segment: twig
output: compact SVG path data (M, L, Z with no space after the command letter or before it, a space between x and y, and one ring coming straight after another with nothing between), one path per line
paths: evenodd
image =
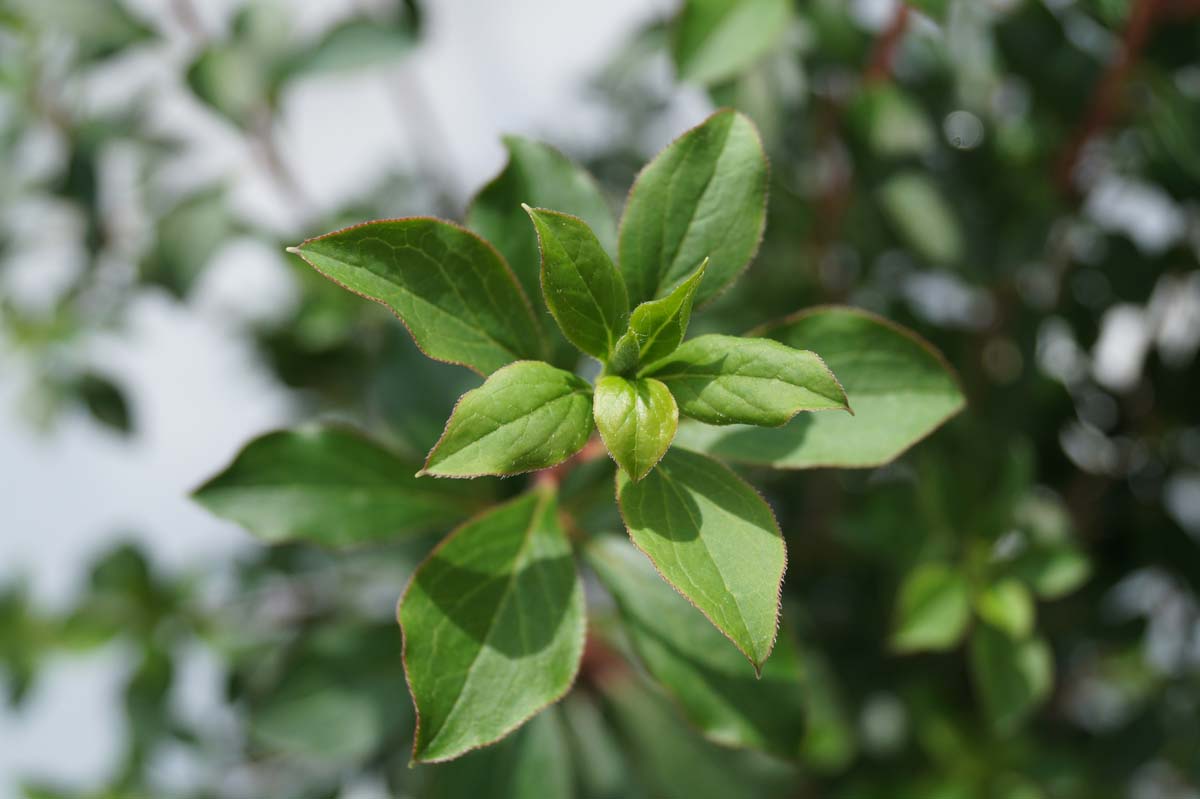
M191 0L172 0L171 7L174 17L193 39L197 41L203 41L208 37L203 23L196 9Z
M251 139L259 151L268 170L281 190L295 201L301 216L309 217L315 206L307 195L299 181L288 165L279 148L275 133L275 118L270 112L264 111L256 116L251 132Z
M834 172L830 177L816 207L818 222L814 229L812 245L809 249L814 264L819 268L828 250L838 239L853 197L853 178L854 168L848 157L842 158L846 148L841 147L844 109L839 99L835 97L827 105L818 136L820 149L830 161ZM891 79L895 60L909 24L910 10L907 3L900 1L893 18L874 43L861 75L861 85L874 85Z
M1058 160L1054 174L1055 183L1062 193L1071 194L1074 190L1072 178L1081 155L1089 141L1107 128L1116 114L1125 85L1149 37L1161 10L1166 3L1162 0L1136 0L1123 33L1119 52L1109 65L1095 85L1088 111Z
M864 83L872 83L887 80L891 77L896 56L909 24L910 10L906 2L900 2L892 20L875 43L863 74Z

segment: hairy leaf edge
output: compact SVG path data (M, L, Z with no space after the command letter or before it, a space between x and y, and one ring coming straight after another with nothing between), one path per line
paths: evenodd
M433 216L424 215L371 220L344 227L324 234L306 239L298 245L284 248L286 252L296 255L321 276L350 293L383 306L401 322L417 349L430 360L464 367L484 377L489 376L475 367L460 361L431 356L417 339L409 323L389 305L381 299L367 295L348 286L329 275L310 260L302 249L309 244L374 224L417 221L431 221L451 226L483 243L499 260L507 277L514 285L523 301L523 306L538 334L543 356L548 356L545 333L529 299L511 267L492 243L460 223Z
M847 312L876 322L913 342L933 357L946 372L957 389L960 400L941 420L922 435L916 438L890 458L875 462L847 466L836 463L818 463L801 466L771 465L752 461L745 461L733 456L723 456L737 462L785 471L800 471L825 468L844 469L866 469L882 467L899 459L913 448L927 439L964 410L969 404L958 373L940 350L921 335L910 329L876 313L852 306L825 304L802 309L779 319L755 327L745 333L746 337L763 337L778 328L793 323L813 314L831 311Z
M550 151L572 165L602 199L606 196L599 183L589 170L583 167L558 148L541 140L514 134L503 134L500 138L508 156L503 166L472 195L467 205L465 217L469 218L480 200L481 196L495 185L504 175L513 164L514 150L511 142L523 140L534 143ZM617 220L613 218L611 206L607 210L614 229L617 229ZM616 264L616 260L613 253L608 253Z
M773 635L761 662L756 662L752 656L747 652L701 608L669 579L663 573L652 557L634 539L625 518L625 511L620 497L619 484L620 470L614 477L616 501L628 537L635 548L645 556L663 581L681 596L708 620L713 627L730 641L747 659L755 669L757 678L761 678L762 666L771 655L777 642L781 623L784 578L788 567L788 554L786 540L774 509L757 488L743 479L727 465L710 455L681 446L680 448L711 460L747 486L755 493L768 509L783 546L783 561L775 590L776 600L775 621Z
M410 768L419 763L432 764L447 762L457 759L477 750L496 744L516 731L542 712L560 701L572 690L578 677L582 663L588 628L587 621L586 595L579 580L578 562L576 561L576 587L579 591L584 613L584 622L577 647L580 654L571 677L563 691L518 721L494 738L468 748L454 755L428 759L417 757L416 747L418 743L421 720L421 714L416 702L408 670L408 639L400 619L400 609L415 582L418 572L438 555L443 547L466 528L501 506L515 501L523 495L519 495L502 503L498 503L476 514L456 527L443 538L420 563L410 576L396 604L395 617L402 634L402 644L401 659L406 685L413 704L415 723L413 738L413 754L410 760ZM529 493L541 493L538 511L550 495L555 494L555 489L548 485L540 485L532 488Z
M243 443L225 464L202 482L187 493L187 497L213 516L236 525L254 539L270 544L302 540L308 545L335 552L348 552L363 551L386 545L388 541L383 539L344 543L331 543L308 539L285 538L281 539L266 538L246 528L234 520L210 508L201 496L214 482L233 468L248 448L272 436L310 432L338 432L354 437L365 443L380 449L400 461L407 460L390 446L377 440L364 431L353 425L342 421L314 421L291 427L274 428L253 436ZM494 504L488 499L483 503L473 503L468 513L477 514L486 510Z
M724 749L737 752L755 751L776 757L783 757L781 751L762 746L745 744L725 738L719 733L704 729L699 721L693 718L678 691L665 683L659 682L656 678L656 682L687 725L704 739ZM593 575L617 608L618 615L623 625L629 622L624 605L608 587L589 562L591 557L601 557L591 555L597 548L591 543L584 545L584 561ZM799 649L799 639L790 625L784 625L781 619L777 624L775 644L781 636L786 636ZM633 657L641 663L647 674L651 673L637 638L628 635ZM782 606L778 614L782 618ZM786 567L786 547L785 549L785 569Z
M657 380L666 389L672 400L674 409L673 418L674 427L672 432L671 441L651 466L640 477L635 477L627 472L626 473L633 483L639 482L651 473L667 454L673 445L678 432L679 421L681 415L677 401L668 386ZM593 401L593 426L599 436L607 455L613 462L619 472L625 471L622 466L618 463L595 419L595 406ZM656 379L651 376L636 378L637 379ZM622 378L633 382L627 378Z
M842 396L842 408L800 408L792 412L785 421L778 425L752 425L769 429L778 429L784 427L798 415L805 412L810 413L832 411L846 411L852 416L856 415L850 404L848 395L838 377L828 366L820 355L810 350L795 348L777 341L775 342L795 351L808 354L815 357L828 376L832 378ZM638 376L651 377L663 382L656 369L672 357L673 353L646 367L645 373ZM733 422L722 424L703 422L705 424L718 427L726 426L739 423ZM762 338L762 336L751 333L747 333L740 338ZM689 418L694 418L681 411L680 415Z
M543 303L565 338L566 336L564 322L560 320L556 312L544 298L546 294L544 261L546 257L541 229L536 225L534 215L543 212L566 217L578 222L595 236L595 232L585 220L573 214L542 207L533 207L522 202L521 207L529 217L534 228L539 257L538 281L543 293ZM625 308L622 325L627 328L632 311L629 307L628 290L618 266L609 255L610 262L613 266L626 297ZM623 334L623 332L614 334L609 342L607 355L602 359L583 351L568 339L568 343L584 355L605 363L610 359L616 344ZM603 243L596 237L602 252L604 252ZM599 307L593 295L593 303Z
M460 405L467 395L482 388L481 386L463 393L456 401L447 419L442 432L437 441L426 456L424 464L415 476L420 477L428 476L443 479L473 479L483 477L510 477L542 471L558 466L578 454L587 444L591 437L591 429L588 436L580 447L570 452L560 460L547 466L512 472L485 472L465 474L436 474L429 471L430 461L448 433L450 424ZM529 363L539 363L560 369L544 361L521 359L505 365L502 369L518 364ZM592 422L592 429L595 430L594 411L588 415Z
M765 233L770 197L771 166L761 134L754 122L746 115L732 107L723 107L716 110L703 120L677 136L661 149L648 161L639 170L627 194L617 229L618 252L628 216L627 211L630 203L646 171L660 156L689 134L721 115L730 114L742 117L748 123L758 145L765 167L763 182L764 195L763 202L763 215L755 245L745 264L728 278L726 284L702 302L694 304L693 312L706 307L717 300L739 280L755 261L761 248ZM671 285L672 289L683 281ZM656 296L648 299L661 299Z

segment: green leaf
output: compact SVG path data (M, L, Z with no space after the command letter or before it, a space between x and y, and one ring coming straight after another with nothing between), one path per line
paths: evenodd
M707 257L692 274L666 297L641 303L631 314L628 333L637 345L639 364L650 364L671 354L683 340L689 324L695 293L705 273L708 262Z
M186 72L186 83L198 98L239 128L248 129L254 124L256 117L269 112L273 87L268 68L251 48L235 43L217 43L209 46L199 53Z
M441 437L429 454L421 474L448 477L470 477L488 474L510 475L546 468L562 462L584 446L592 430L592 394L590 384L575 375L538 361L521 361L500 369L480 387L464 394L456 406Z
M868 141L874 153L883 158L898 158L908 156L918 156L931 150L937 143L937 135L923 107L892 82L868 85L858 96L851 109L851 115Z
M529 302L503 259L491 246L474 234L452 223L430 218L413 218L367 223L308 240L292 250L323 275L351 291L388 307L403 321L421 350L431 358L464 365L486 375L515 360L542 357L544 347Z
M380 710L370 694L334 682L329 673L302 674L292 677L252 716L249 731L260 745L307 763L351 765L369 755L383 734Z
M622 472L617 475L617 492L621 512L634 544L648 556L664 579L695 606L760 670L774 646L779 616L779 597L786 560L783 538L772 511L754 489L724 465L702 455L673 448L643 480L635 482Z
M687 0L675 24L673 55L681 79L706 84L718 83L737 76L752 66L779 43L790 22L792 3L788 0Z
M909 0L910 5L915 9L937 20L939 20L945 17L949 6L950 0Z
M404 664L418 715L413 760L428 762L447 760L499 740L548 705L562 697L574 681L582 654L585 631L583 590L575 569L567 536L558 519L557 502L552 492L543 488L515 499L472 520L446 538L416 571L400 603L397 614L404 634Z
M595 539L587 549L588 561L617 602L627 633L650 674L678 701L690 721L709 739L726 746L753 747L793 760L800 755L806 730L806 706L801 669L795 644L785 634L758 678L754 670L690 604L658 579L651 565L630 544L610 535Z
M1087 557L1072 545L1063 543L1035 546L1021 553L1012 565L1012 572L1027 583L1040 597L1051 600L1063 597L1079 588L1090 576L1091 566Z
M579 349L603 361L608 358L625 325L629 312L629 303L624 281L596 236L582 219L567 214L524 206L536 229L541 255L541 281L544 300L566 338Z
M413 25L404 20L383 21L359 18L348 20L329 30L316 42L302 49L282 69L281 80L323 73L345 72L395 61L409 53L416 41Z
M1035 618L1035 604L1032 596L1022 583L1012 578L1002 580L985 588L976 598L975 605L980 618L1015 638L1024 638L1032 634Z
M738 423L777 427L783 425L799 412L832 409L849 410L846 393L821 359L812 352L795 349L768 339L713 335L705 335L686 342L665 360L651 367L648 373L667 385L678 401L682 414L710 424L721 425Z
M960 261L964 247L958 223L953 212L934 183L920 172L905 172L891 178L879 189L879 201L899 233L919 254L935 264L948 265Z
M970 665L975 687L989 721L998 732L1011 733L1039 705L1048 697L1053 686L1054 670L1052 653L1045 641L1036 637L1020 640L1015 640L984 623L976 626L972 634L970 650Z
M926 650L943 650L952 648L960 642L970 619L970 595L968 582L965 577L945 564L930 563L919 566L909 573L900 588L891 645L896 652L907 653Z
M830 774L842 771L855 759L857 744L854 722L842 696L835 669L825 654L811 647L804 647L800 653L803 675L803 688L806 696L805 721L807 730L802 746L802 762L816 774Z
M678 421L678 408L670 391L658 380L643 378L630 380L617 376L605 376L596 383L593 411L596 425L607 448L619 466L634 481L641 480L661 459L667 451L676 432Z
M309 619L284 648L274 652L269 664L253 665L247 675L264 666L272 677L251 691L241 693L248 719L248 731L258 747L271 757L283 757L288 766L303 765L323 772L356 766L394 736L411 729L412 721L405 682L395 667L401 645L394 626L386 621L363 623L342 616L325 620Z
M707 257L711 261L694 299L699 304L721 292L748 265L758 248L765 223L767 168L765 153L753 123L742 114L728 109L719 111L677 139L644 168L632 188L621 223L619 243L619 261L633 304L665 295Z
M485 488L467 483L420 480L413 475L415 466L356 433L338 427L311 427L270 433L252 441L236 456L234 463L195 491L193 498L216 515L238 523L257 536L271 542L299 539L321 544L342 545L370 542L447 527L480 507L489 494Z
M849 308L829 307L806 311L760 332L785 344L819 353L846 391L854 416L839 414L803 414L778 431L751 427L719 428L682 424L678 440L684 445L724 458L781 468L837 467L842 468L874 467L890 462L960 411L965 402L953 371L936 350L915 334L867 312Z
M630 754L640 790L629 790L615 795L625 797L708 799L783 799L794 795L798 777L795 769L777 759L752 751L736 751L706 741L685 724L670 701L635 675L625 674L608 679L599 686L605 700L607 717L611 718Z
M619 338L614 346L612 354L609 359L606 370L613 374L625 376L633 374L638 366L639 358L639 350L636 334L631 330L628 330Z
M177 297L185 297L211 260L224 245L237 234L237 223L226 204L226 192L223 186L210 186L185 197L159 217L152 247L145 257L141 267L146 280L164 287Z
M133 429L133 421L130 407L124 391L118 385L108 378L95 372L85 372L70 381L70 388L86 408L94 420L123 435L129 435Z
M525 218L522 204L553 209L578 216L588 224L608 254L616 252L616 225L609 205L592 177L555 149L525 138L508 135L503 141L510 157L505 169L477 195L467 213L467 226L494 244L512 267L530 298L541 296L539 255L537 237Z
M424 799L558 799L571 799L575 796L572 765L564 725L556 708L550 708L534 718L515 734L496 746L472 752L453 762L424 768L429 777L419 794Z
M39 28L42 41L50 40L52 34L67 38L75 49L76 57L84 62L121 54L129 47L154 37L154 31L139 19L128 12L124 3L113 0L56 0L49 2L42 0L7 0L0 13L18 15L23 18L34 28Z

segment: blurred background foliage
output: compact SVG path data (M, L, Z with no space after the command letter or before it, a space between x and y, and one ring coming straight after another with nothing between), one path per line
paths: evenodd
M12 792L36 799L187 797L758 797L1067 799L1200 797L1200 369L1200 4L1190 0L918 0L908 4L833 0L690 0L616 49L589 89L608 114L600 144L577 151L617 208L637 168L662 143L645 135L663 120L677 84L756 119L772 159L771 207L763 249L747 277L696 320L697 331L747 329L811 305L849 302L913 327L946 353L970 398L968 411L891 467L850 472L746 470L777 511L790 551L785 597L802 673L802 733L791 757L721 749L691 730L679 708L648 681L611 624L611 601L589 589L595 624L579 684L566 700L499 745L444 766L407 767L413 718L400 664L394 600L433 538L345 552L279 543L197 570L163 570L131 543L98 557L71 608L42 608L17 573L0 590L0 677L4 699L17 713L50 659L110 646L125 653L123 751L103 785L65 785L52 773L8 775ZM170 3L176 25L191 36L178 78L212 117L242 139L294 207L291 225L259 226L237 212L225 180L166 180L181 146L152 125L153 93L101 110L80 101L82 85L160 42L161 30L118 0L0 0L0 279L15 280L17 264L40 236L68 241L74 266L46 300L27 302L0 283L0 341L29 376L17 412L43 428L71 409L120 435L137 435L139 418L120 381L89 359L88 337L124 326L130 302L151 291L185 304L231 239L255 239L272 251L348 222L419 212L462 218L445 164L423 158L412 172L381 173L344 209L315 202L279 150L277 117L285 95L299 83L333 73L386 68L419 47L427 13L416 1L364 3L315 37L293 31L288 4L249 0L218 34L207 30L187 0ZM292 296L281 312L245 325L265 377L291 391L303 415L355 421L414 458L431 444L456 397L479 379L420 357L396 320L287 260ZM177 673L199 648L217 660L225 689L219 718L199 725L177 713ZM620 528L605 503L610 475L604 463L572 475L566 502L589 530ZM159 763L168 753L192 763L188 785L165 785ZM421 127L420 96L407 95L406 118Z

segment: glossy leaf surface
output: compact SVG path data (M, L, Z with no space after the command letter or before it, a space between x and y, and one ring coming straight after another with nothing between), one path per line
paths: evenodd
M854 415L824 413L798 416L781 430L765 430L747 427L719 428L688 425L680 428L680 442L723 458L783 468L870 467L888 463L962 410L965 400L952 369L932 346L911 332L866 312L850 308L830 307L805 311L781 323L768 326L760 332L791 347L810 350L820 355L845 389Z
M399 605L398 616L404 635L405 669L418 714L414 760L431 762L449 759L498 740L564 694L573 682L582 653L585 627L583 594L565 532L557 519L557 501L550 491L540 490L522 496L471 521L452 533L417 570Z
M592 430L592 393L590 384L573 374L537 361L521 361L502 368L488 378L482 386L463 395L456 406L439 441L430 452L422 473L442 477L468 477L488 474L503 475L514 474L550 467L561 462L584 446Z
M349 290L387 306L405 323L419 347L430 357L469 367L485 375L515 360L543 357L544 345L528 301L505 262L493 248L471 232L447 222L427 217L367 223L308 240L294 250L319 272Z
M694 299L699 304L717 294L738 276L756 254L765 222L767 166L762 144L751 120L732 110L721 110L677 139L644 168L633 186L621 222L619 245L620 268L625 278L631 301L635 304L665 295L709 257L709 267Z
M806 727L803 677L795 644L784 634L759 678L752 667L694 607L659 579L650 563L630 544L612 536L597 538L587 550L588 562L617 601L626 631L647 669L681 705L686 715L708 738L724 745L762 749L786 758L796 758L800 753Z
M710 424L721 425L738 423L776 427L783 425L801 411L848 410L846 393L820 357L809 351L795 349L772 340L707 334L686 342L664 360L652 366L648 373L666 384L675 396L684 415Z
M580 350L601 360L608 358L618 337L622 335L629 313L629 303L624 281L596 236L582 219L568 214L525 206L537 232L541 258L541 292L546 304L566 338Z
M648 556L662 576L736 645L757 669L761 667L774 646L779 612L779 593L786 561L783 538L771 509L751 486L723 465L703 455L673 448L645 478L636 483L623 473L617 476L618 498L623 517L634 544Z
M423 532L451 525L482 506L489 493L485 486L457 482L421 480L414 476L415 466L351 430L334 427L314 427L270 433L247 444L230 466L196 490L193 498L212 512L241 525L255 535L269 541L304 540L319 544L342 545L384 540L393 536Z
M606 376L596 383L593 413L597 427L606 446L622 470L635 481L642 479L662 458L673 440L678 425L678 409L671 393L662 383L651 378L626 379L618 376Z

